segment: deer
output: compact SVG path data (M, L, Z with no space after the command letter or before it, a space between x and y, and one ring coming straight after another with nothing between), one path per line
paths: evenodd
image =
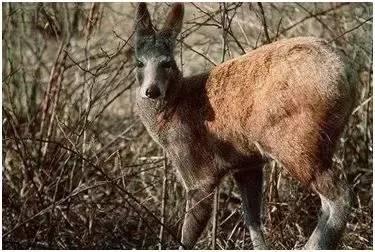
M298 37L280 40L262 46L245 54L215 66L207 72L184 77L178 67L174 55L175 44L183 25L184 3L173 3L162 28L158 30L153 26L146 3L139 3L135 14L134 27L135 36L134 41L137 86L136 97L136 111L152 139L162 147L186 190L187 204L182 227L181 238L182 249L193 249L212 214L214 190L225 175L232 175L240 192L245 222L249 230L254 249L267 249L262 229L261 216L263 169L270 160L275 160L302 185L312 189L321 199L321 213L315 229L304 246L305 249L333 249L338 245L350 214L353 201L353 193L346 179L333 169L333 157L338 142L349 119L355 99L355 87L350 68L340 53L324 40L313 37Z

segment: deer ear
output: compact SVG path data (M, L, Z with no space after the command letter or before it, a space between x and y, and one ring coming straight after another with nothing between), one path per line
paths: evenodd
M167 17L166 21L162 30L162 33L166 33L170 35L171 37L176 38L177 36L181 31L183 23L184 9L184 4L182 3L174 3Z
M154 34L154 31L151 20L150 15L147 8L146 3L142 2L138 4L137 10L136 17L134 21L135 31L136 31L136 35L150 35Z

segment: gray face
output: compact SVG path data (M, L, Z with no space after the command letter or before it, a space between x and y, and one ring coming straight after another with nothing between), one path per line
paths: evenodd
M155 33L155 35L141 37L137 40L135 53L137 70L137 79L140 86L139 89L139 94L142 98L157 99L164 99L167 91L171 86L171 81L178 72L177 66L173 57L173 44L170 40L159 35Z
M173 57L174 44L177 36L181 30L184 10L183 4L179 3L173 4L163 28L158 32L156 32L151 22L151 18L147 9L146 3L139 3L135 20L135 57L137 69L137 79L140 86L138 95L143 98L148 99L165 99L168 92L173 86L179 73L176 63Z

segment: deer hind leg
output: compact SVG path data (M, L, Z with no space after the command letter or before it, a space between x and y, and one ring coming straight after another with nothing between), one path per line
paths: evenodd
M262 193L263 175L262 166L257 167L250 170L244 170L234 173L233 176L240 190L241 194L243 209L245 217L245 221L249 228L250 234L254 249L267 249L265 243L263 234L261 230L261 211Z
M338 177L333 176L332 171L327 170L316 176L314 180L311 184L313 188L320 196L322 204L322 214L315 229L306 244L304 249L335 249L346 225L347 220L350 213L353 199L352 191L345 181L339 180Z
M184 222L182 229L182 237L181 242L184 246L185 249L192 249L206 226L208 221L211 217L213 202L213 188L208 190L206 189L196 189L188 191L187 194L188 199L187 200L186 210ZM181 246L180 249L184 249Z

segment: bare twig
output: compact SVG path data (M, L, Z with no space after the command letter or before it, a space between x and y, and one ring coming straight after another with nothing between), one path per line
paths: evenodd
M265 14L262 3L260 2L258 2L258 5L260 9L262 19L262 23L264 32L267 42L267 43L271 43L271 40L268 32L268 28L266 20Z
M369 18L368 18L364 21L352 28L346 31L340 35L329 41L329 43L330 43L337 40L342 37L351 32L357 29L368 22L374 18L371 17Z
M163 249L164 235L164 230L166 209L167 191L167 178L168 170L167 157L165 153L164 154L164 171L163 176L162 191L161 210L161 223L164 224L160 226L159 239L160 240L159 247L160 250Z
M217 226L218 220L217 221L218 210L218 203L219 187L217 187L215 188L214 197L213 209L212 232L212 236L211 247L214 251L216 248L217 230Z

